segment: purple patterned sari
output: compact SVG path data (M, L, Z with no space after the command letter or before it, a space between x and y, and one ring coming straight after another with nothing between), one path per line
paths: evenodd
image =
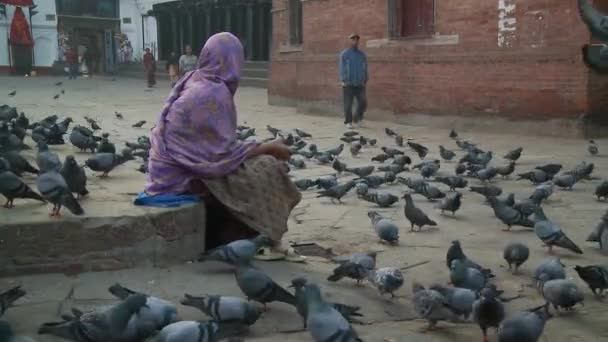
M226 32L210 36L200 54L198 69L188 73L175 85L152 132L148 179L145 190L149 195L164 194L181 194L189 192L191 180L219 178L234 172L247 158L250 151L257 146L257 142L241 142L236 139L237 114L233 97L237 89L244 58L243 48L238 38Z

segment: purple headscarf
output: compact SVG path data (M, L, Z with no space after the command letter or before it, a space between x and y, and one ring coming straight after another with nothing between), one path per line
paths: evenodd
M180 194L188 191L189 183L194 179L205 179L221 177L232 172L244 162L248 154L258 144L254 142L241 142L236 139L237 114L233 98L238 86L241 68L244 62L244 51L239 39L230 33L223 32L214 35L208 39L200 54L198 69L187 73L174 87L152 132L148 180L145 191L149 194Z

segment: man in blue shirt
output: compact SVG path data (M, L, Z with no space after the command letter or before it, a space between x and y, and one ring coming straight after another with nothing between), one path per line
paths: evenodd
M360 125L363 119L363 115L366 109L367 101L365 91L365 87L368 80L368 74L367 59L365 54L358 48L360 37L356 34L350 35L350 47L342 51L340 55L339 68L341 83L343 90L345 124L349 129ZM357 102L357 106L354 118L353 117L352 109L354 100Z

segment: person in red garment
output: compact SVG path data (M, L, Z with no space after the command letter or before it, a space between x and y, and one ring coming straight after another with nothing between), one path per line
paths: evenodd
M75 51L70 47L68 47L66 53L65 51L65 56L66 62L68 66L69 75L69 79L74 79L77 77L78 69L78 64L77 59L78 61Z
M151 52L149 48L145 48L145 53L143 57L143 62L146 75L147 79L147 84L149 88L153 87L155 84L155 75L156 63L154 55Z

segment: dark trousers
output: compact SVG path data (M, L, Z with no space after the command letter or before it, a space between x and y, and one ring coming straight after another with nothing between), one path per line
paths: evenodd
M349 124L353 122L358 122L363 120L363 115L366 109L367 105L367 101L366 96L365 87L361 86L356 87L354 86L344 86L343 90L344 110L345 124ZM353 117L352 109L354 100L356 99L357 105L354 118Z
M75 64L70 64L68 65L69 71L69 79L74 79L77 77L78 73L78 64L74 63Z

